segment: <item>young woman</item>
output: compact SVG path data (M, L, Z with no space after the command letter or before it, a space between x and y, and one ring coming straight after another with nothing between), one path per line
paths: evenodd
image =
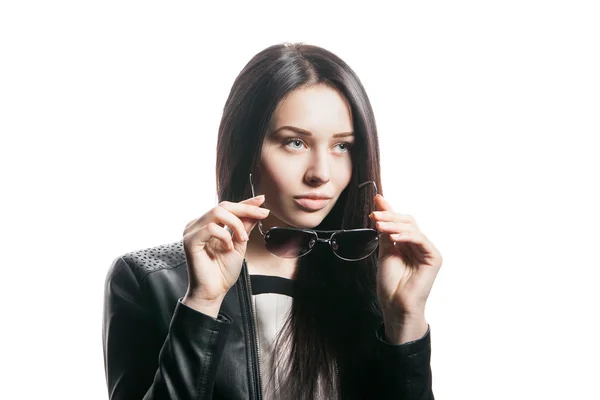
M219 204L185 226L182 241L125 254L115 259L106 280L103 334L106 375L110 399L432 399L429 327L424 318L425 304L442 262L441 254L422 233L411 216L397 213L382 196L378 139L372 107L358 77L343 60L323 48L301 44L283 44L269 47L253 57L236 79L227 100L219 130L216 167Z

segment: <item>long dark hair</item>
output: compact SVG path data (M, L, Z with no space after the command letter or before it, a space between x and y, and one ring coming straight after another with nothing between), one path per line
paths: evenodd
M256 182L261 183L259 166L262 143L276 108L283 98L296 89L318 84L325 84L341 93L350 104L355 141L351 151L352 165L351 182L343 192L332 210L316 229L364 228L373 226L368 214L374 210L373 191L368 188L357 188L360 182L375 181L381 194L379 143L373 111L365 90L356 74L341 58L321 47L299 43L285 43L268 47L254 56L236 78L226 102L218 134L216 169L219 201L239 202L252 196L247 175L252 172ZM311 399L317 391L317 385L320 379L326 390L326 398L334 397L337 368L341 374L360 369L361 361L369 350L368 343L374 339L374 332L381 319L381 311L376 295L375 284L377 252L362 261L346 262L338 258L327 248L318 247L306 256L299 258L296 271L294 300L290 316L278 340L280 344L288 343L291 348L290 358L280 365L287 365L280 397L292 394L297 399ZM359 378L353 385L361 385Z

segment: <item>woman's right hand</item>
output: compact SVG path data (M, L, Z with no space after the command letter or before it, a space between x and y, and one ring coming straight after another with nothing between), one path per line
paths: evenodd
M258 207L265 201L264 194L238 203L224 201L207 212L199 218L188 223L184 230L183 237L183 244L188 270L188 289L182 303L213 317L217 317L219 309L225 295L238 279L246 252L248 236L259 220L266 218L270 210ZM231 229L232 233L226 229L225 225Z

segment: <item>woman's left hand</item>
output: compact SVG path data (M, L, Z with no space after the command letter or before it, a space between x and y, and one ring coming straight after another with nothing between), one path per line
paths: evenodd
M426 333L427 327L424 316L425 304L442 263L442 256L429 239L421 232L412 216L398 213L393 211L391 206L379 193L375 198L376 210L368 216L375 222L378 231L383 233L379 247L379 262L377 276L377 294L382 306L386 337L390 342L401 343L418 339Z

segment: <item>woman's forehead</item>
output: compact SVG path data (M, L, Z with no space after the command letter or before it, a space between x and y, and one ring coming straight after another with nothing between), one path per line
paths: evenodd
M273 132L285 126L295 127L314 135L331 135L335 133L344 133L352 131L352 117L348 102L339 92L325 85L317 85L311 87L298 89L283 99L276 109L271 126Z

